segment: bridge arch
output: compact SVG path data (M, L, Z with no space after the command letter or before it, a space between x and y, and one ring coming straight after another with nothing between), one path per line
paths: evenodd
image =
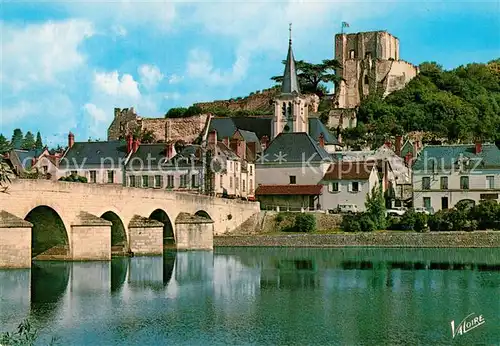
M110 210L103 213L100 217L108 221L112 222L111 233L111 247L119 247L123 250L127 250L128 248L127 233L122 220L118 214Z
M42 254L53 257L53 258L62 257L68 258L70 254L70 245L67 228L60 214L52 207L45 205L40 205L30 210L24 219L33 224L32 231L32 258L36 257Z
M209 213L204 210L199 210L195 212L195 215L198 216L211 220L213 220L211 216L210 217Z
M174 227L168 214L162 209L158 208L150 214L149 218L164 223L163 232L163 244L168 245L175 244L176 240L175 241L175 236Z

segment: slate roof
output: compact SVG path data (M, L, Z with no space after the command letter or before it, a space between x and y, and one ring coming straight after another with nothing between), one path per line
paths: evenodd
M221 139L224 138L233 136L237 129L235 124L234 123L233 118L227 117L215 117L210 120L209 132L215 129L217 132L217 137Z
M267 163L275 163L280 155L283 159L282 163L302 163L304 160L310 162L319 162L325 160L331 160L329 154L321 147L305 132L298 133L281 133L270 142L263 154ZM259 163L260 159L257 159L257 163Z
M322 190L323 185L296 185L290 184L292 185L259 185L254 193L257 195L316 195L320 195Z
M19 149L14 149L13 151L18 158L20 162L24 169L30 169L32 166L32 160L33 158L37 158L42 154L44 150L42 149L25 150Z
M324 136L325 144L332 144L339 145L339 143L335 135L330 132L325 125L321 122L319 118L310 117L308 120L309 124L309 134L314 140L318 141L320 135L322 132Z
M105 168L120 168L127 155L125 141L107 141L105 142L75 142L73 146L69 149L61 160L60 166L67 169L78 168L96 167Z
M239 129L238 131L242 136L246 143L252 143L250 142L260 143L260 142L256 134L253 132L245 130Z
M373 169L376 163L372 161L352 161L350 162L338 162L331 164L324 176L322 180L326 181L337 180L368 180Z
M165 160L166 150L166 144L162 143L158 143L156 144L140 144L136 152L131 155L127 163L127 167L140 168L141 166L145 169L147 169L147 163L151 161L151 167L156 167L157 169L159 163L163 164Z
M431 171L435 169L439 170L456 168L459 160L462 158L470 163L469 167L473 167L478 170L495 168L496 169L500 168L500 146L493 144L482 144L482 149L480 153L475 154L475 144L463 145L433 145L425 146L412 167L413 170Z

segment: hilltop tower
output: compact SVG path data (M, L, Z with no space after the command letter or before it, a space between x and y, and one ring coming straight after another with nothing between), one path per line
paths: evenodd
M386 31L373 31L348 34L344 33L335 35L335 59L340 62L341 66L335 73L343 80L336 86L334 104L335 109L331 112L329 124L332 127L339 127L344 128L356 126L356 109L360 104L361 100L370 94L380 92L384 97L394 91L401 89L418 74L418 68L412 64L400 59L399 46L399 39Z
M309 101L307 97L301 93L292 47L291 28L290 23L290 33L288 50L284 72L282 86L280 95L274 99L274 107L273 136L275 137L282 132L308 132L308 105Z

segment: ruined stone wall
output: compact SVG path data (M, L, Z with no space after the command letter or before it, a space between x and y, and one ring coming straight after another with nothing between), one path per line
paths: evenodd
M173 141L177 141L182 140L188 143L192 143L200 134L204 134L209 123L210 115L208 114L202 114L186 118L179 118L167 119L164 126L165 140L166 142Z
M219 100L211 102L198 103L194 105L201 107L204 110L210 111L208 110L216 108L228 109L229 111L246 110L256 110L269 112L271 115L273 111L273 101L275 97L279 95L280 89L274 88L276 89L267 89L244 98L238 100L234 99L230 100Z
M108 129L108 140L117 140L124 137L127 132L133 132L136 128L140 126L138 117L133 107L131 108L114 108L114 117L112 122Z
M142 118L141 125L141 130L144 131L150 131L152 132L154 136L156 141L159 141L164 142L165 140L165 125L167 121L167 119L163 118Z
M384 60L380 61L377 61L377 79L378 83L382 83L381 88L382 86L384 93L384 97L391 93L398 90L402 89L411 79L415 78L418 72L418 68L412 64L402 60L396 61L391 61Z

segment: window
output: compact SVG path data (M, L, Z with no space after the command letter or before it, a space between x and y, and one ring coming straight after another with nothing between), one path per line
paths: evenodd
M89 171L90 178L90 182L92 183L96 183L96 171Z
M114 182L114 171L110 170L107 173L108 180L107 182L111 184L115 183Z
M449 189L448 188L448 177L441 177L440 180L440 189L445 190Z
M251 178L249 181L249 192L252 193L253 193L253 181Z
M461 177L460 178L460 189L467 190L469 189L469 177L467 176L463 176Z
M167 175L167 188L173 188L174 186L174 176L172 175Z
M291 184L296 184L296 176L291 176L289 177L290 183Z
M220 188L223 188L223 176L221 173L220 178Z
M239 189L239 178L237 177L235 177L235 188L238 189Z
M242 192L246 192L246 181L244 180L242 180Z
M136 183L136 179L135 178L137 177L133 176L129 176L129 186L131 187L135 187Z
M359 182L352 182L351 189L352 192L359 192Z
M422 180L422 189L425 190L430 190L431 183L430 182L430 177L423 177Z
M368 75L365 75L364 78L364 84L368 85L369 83L369 79Z
M429 197L423 197L423 200L424 208L429 209L431 208L431 198Z
M448 209L449 204L448 201L448 197L442 197L441 200L441 209Z
M163 177L160 175L155 175L155 182L154 184L155 188L161 188L162 186L163 181L162 180Z
M230 177L230 185L229 183L230 186L228 187L232 189L233 187L233 177Z
M43 174L47 174L48 172L48 166L44 166L42 167L43 171Z
M233 169L233 163L231 160L229 163L229 170L232 171Z
M487 183L487 188L490 189L494 189L495 187L495 177L493 176L488 176L486 177Z
M249 165L249 171L251 177L253 174L253 166L251 165Z
M187 187L188 181L188 175L186 174L180 176L180 187L183 188Z
M142 187L148 187L149 185L149 176L145 175L143 176L142 177Z
M355 52L354 50L350 50L349 53L349 57L350 59L354 59L355 57Z
M191 187L194 188L198 187L197 175L196 174L192 174L191 177Z
M76 171L71 171L70 174L73 175L77 175L78 172Z
M333 193L334 192L338 192L339 190L339 183L337 182L330 182L329 185L329 192Z

